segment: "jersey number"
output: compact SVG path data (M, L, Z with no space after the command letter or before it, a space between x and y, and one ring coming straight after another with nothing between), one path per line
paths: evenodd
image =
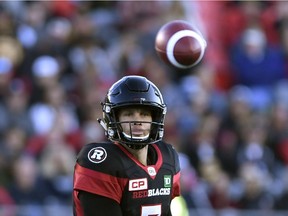
M141 212L141 216L161 216L161 206L159 203L159 205L143 206L142 207Z

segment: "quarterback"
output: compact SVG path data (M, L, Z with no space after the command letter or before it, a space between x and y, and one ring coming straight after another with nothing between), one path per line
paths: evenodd
M74 173L73 200L73 206L74 216L147 216L151 215L166 216L172 215L170 207L172 199L180 195L180 169L178 155L176 151L171 144L166 143L162 140L164 133L164 120L166 112L166 106L163 100L162 95L158 88L150 81L146 78L141 76L125 76L111 86L102 104L103 118L98 120L104 129L108 140L103 142L97 142L84 145L77 158Z

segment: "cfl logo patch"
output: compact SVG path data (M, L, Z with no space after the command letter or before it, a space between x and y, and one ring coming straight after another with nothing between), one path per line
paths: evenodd
M107 157L107 153L105 149L102 147L96 147L92 149L88 152L88 159L93 163L99 163L103 162L106 158Z
M147 169L150 176L155 176L156 175L156 171L154 167L148 167Z

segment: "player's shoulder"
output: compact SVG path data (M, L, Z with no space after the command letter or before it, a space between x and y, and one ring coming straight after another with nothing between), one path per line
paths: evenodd
M96 142L85 144L82 148L78 155L78 158L80 158L84 156L87 156L88 153L95 150L99 150L100 153L102 149L103 152L111 151L115 150L115 146L116 147L112 142L107 141L107 142Z
M97 143L93 143L85 144L77 156L77 163L84 167L91 168L96 168L98 167L96 166L101 164L101 167L105 167L106 163L108 167L112 165L110 164L117 164L117 159L119 155L120 151L118 147L114 144L111 142L99 142Z
M180 168L179 163L179 156L177 151L173 145L164 141L160 141L156 143L155 144L159 149L162 155L164 161L163 162L174 166L177 172Z
M162 153L175 154L177 154L177 152L173 145L164 141L160 141L155 144L158 148L159 148Z

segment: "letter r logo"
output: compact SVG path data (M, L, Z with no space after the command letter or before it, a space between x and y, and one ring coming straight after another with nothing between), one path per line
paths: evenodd
M92 148L88 153L88 158L91 162L95 163L99 163L103 162L106 158L107 157L107 153L105 149L102 147L94 147L96 148Z
M92 153L91 159L93 159L100 160L102 155L104 154L104 151L103 150L95 149L93 155Z

